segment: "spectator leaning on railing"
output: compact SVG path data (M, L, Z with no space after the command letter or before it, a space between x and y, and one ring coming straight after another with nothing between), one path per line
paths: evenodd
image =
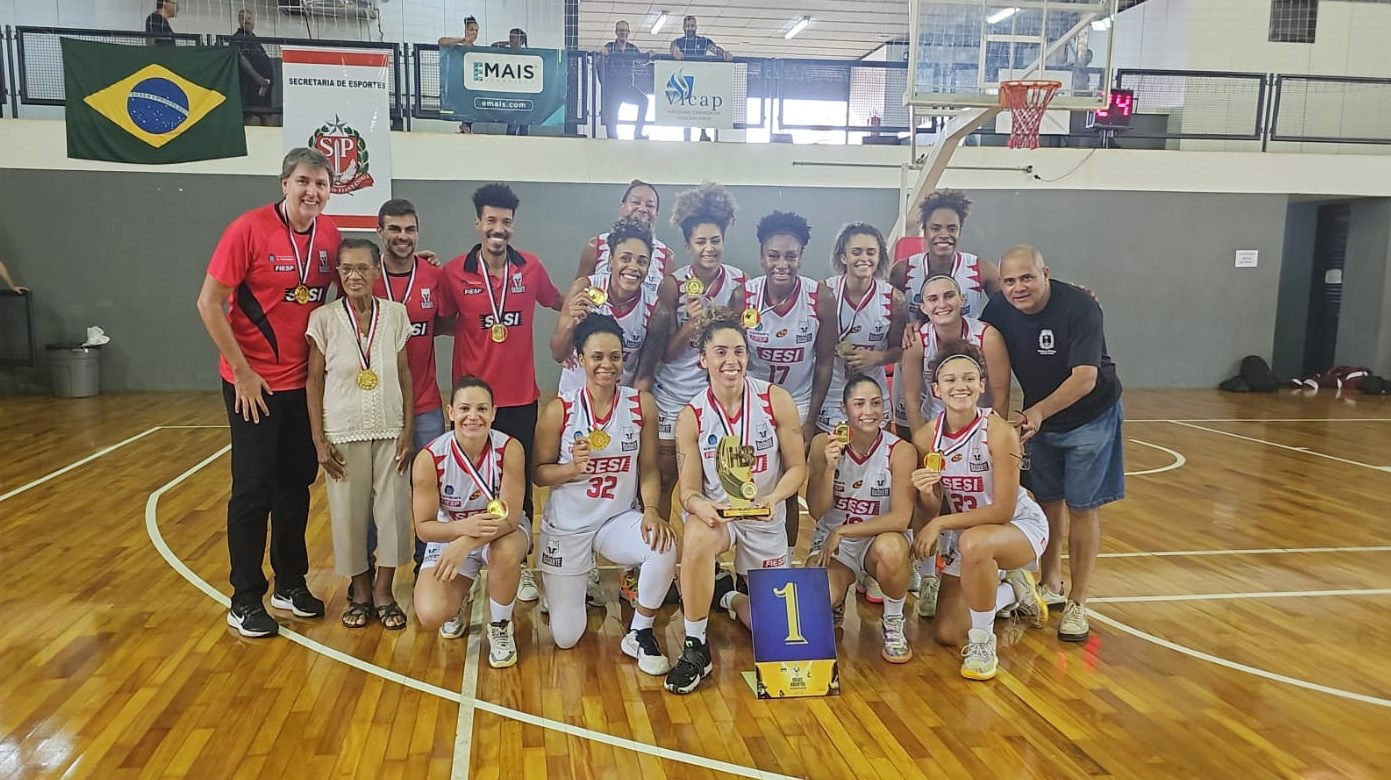
M733 59L733 55L728 51L717 45L709 38L697 34L697 21L695 16L687 15L683 21L684 36L671 42L670 49L671 56L676 59L692 59L719 58L729 61Z
M254 34L255 20L254 14L248 7L238 11L239 28L231 37L232 44L239 50L240 86L245 125L273 125L271 113L271 91L273 87L274 70L271 61L264 48Z
M515 27L509 31L509 37L507 41L500 41L492 43L492 47L518 49L528 47L527 33L521 28ZM524 124L507 124L506 135L525 136L529 135L529 126Z
M617 138L617 125L622 104L634 104L638 107L634 138L643 138L648 103L646 94L636 84L634 70L637 65L650 62L653 54L643 52L635 45L628 42L630 27L627 21L619 20L615 26L615 40L604 45L600 52L603 56L602 76L603 118L608 138Z
M464 34L463 38L451 37L442 37L438 39L438 46L456 45L471 46L476 44L480 30L478 22L475 17L469 16L464 19ZM462 134L472 134L472 122L466 121L460 121L458 132Z
M175 41L174 37L175 33L168 21L176 16L179 9L178 0L156 0L156 10L147 17L145 23L145 31L150 42L156 45L174 45Z

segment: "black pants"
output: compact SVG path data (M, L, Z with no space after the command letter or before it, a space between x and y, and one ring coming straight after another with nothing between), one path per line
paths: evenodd
M234 604L258 603L269 588L262 567L266 546L268 519L270 528L270 556L277 592L305 586L308 563L305 536L310 499L309 487L317 477L317 457L311 436L305 390L279 391L265 399L271 413L258 423L246 422L233 409L236 394L232 385L223 381L223 394L230 424L232 489L227 511L227 534Z
M646 94L633 85L605 87L603 94L603 118L608 138L615 140L618 136L619 111L624 103L635 104L638 110L635 131L635 138L641 138L645 127L648 102Z
M534 401L524 406L498 407L493 427L497 430L507 434L518 440L524 448L526 471L526 479L523 509L526 517L532 524L533 528L537 527L536 519L533 513L531 472L533 459L533 450L535 431L538 415L538 402Z

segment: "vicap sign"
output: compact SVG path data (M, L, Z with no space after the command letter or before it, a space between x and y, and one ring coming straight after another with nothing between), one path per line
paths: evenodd
M664 86L655 103L657 124L722 129L733 129L734 87L736 75L735 65L723 62L704 62L661 60L654 63L654 82Z

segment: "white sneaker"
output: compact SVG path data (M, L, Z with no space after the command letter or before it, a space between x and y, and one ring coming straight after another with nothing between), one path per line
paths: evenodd
M980 681L989 680L996 676L997 670L996 642L994 634L972 628L968 634L968 643L962 649L963 661L960 672L962 676L968 679Z
M883 644L881 655L888 663L900 664L908 662L914 656L908 642L904 629L904 619L902 615L889 617L882 617L881 624L883 635Z
M884 596L883 592L876 580L870 576L865 576L862 583L856 588L864 597L867 602L875 604L882 604Z
M540 597L540 593L530 569L523 567L521 573L516 599L523 602L536 602Z
M935 616L938 595L940 587L940 580L936 577L923 577L920 589L917 598L915 609L918 618L931 618Z
M910 570L910 579L908 587L908 591L915 594L918 594L920 590L923 578L920 572L915 567Z
M517 661L517 652L513 636L513 625L510 619L488 624L489 660L490 666L494 668L502 668L514 666Z
M455 615L440 626L439 633L442 638L449 639L457 639L464 636L467 624L467 620L464 616L464 612L467 602L466 602Z
M1065 595L1058 591L1054 591L1051 586L1043 585L1039 586L1040 595L1045 604L1051 608L1056 607L1063 606L1066 600Z
M1064 607L1063 616L1058 629L1058 636L1061 641L1078 642L1085 641L1089 635L1089 624L1087 616L1087 611L1085 606L1069 600Z
M652 629L648 628L640 630L630 630L624 637L621 643L621 649L627 655L637 660L638 667L643 673L656 676L665 675L670 669L670 661L663 653Z
M1025 569L1014 569L1006 573L1005 582L1011 586L1015 596L1015 603L1009 608L1014 616L1028 618L1033 628L1043 628L1047 623L1049 615L1049 606L1039 592L1032 573Z
M600 582L600 573L597 565L590 570L586 591L586 600L589 607L602 608L607 604L604 592Z

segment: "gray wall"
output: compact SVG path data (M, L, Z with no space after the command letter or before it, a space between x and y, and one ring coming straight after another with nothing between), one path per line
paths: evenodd
M1024 240L1041 246L1056 276L1094 289L1106 310L1109 347L1126 384L1133 387L1209 387L1232 373L1242 354L1271 354L1286 211L1285 196L1115 192L1024 192L983 190L972 193L976 201L962 247L993 258L1010 245ZM222 227L242 211L279 197L275 180L258 177L5 170L0 191L0 250L17 279L35 290L39 344L81 337L87 325L101 325L113 338L102 359L104 390L216 388L216 357L192 305ZM796 209L811 220L814 235L804 273L825 276L831 240L841 223L859 218L888 226L894 219L896 193L884 190L734 187L743 215L731 231L728 260L750 270L756 261L754 230L758 217L774 209ZM584 240L611 223L622 188L601 185L524 183L514 187L522 199L516 244L541 255L559 285L569 280ZM469 196L478 182L398 181L397 194L413 199L422 211L422 245L449 257L476 242ZM0 369L0 385L7 390L47 388L46 365L36 369ZM554 386L558 373L543 349L554 315L538 315L538 371L542 386ZM1259 269L1233 269L1236 249L1261 250ZM658 236L679 246L679 231L663 223ZM448 372L449 341L440 339L441 369ZM677 188L663 186L664 209L668 210Z
M1336 355L1336 363L1342 365L1368 366L1381 375L1391 374L1391 274L1387 273L1388 259L1391 255L1391 199L1366 199L1353 202L1351 211Z
M1273 356L1270 362L1273 371L1283 379L1304 375L1305 340L1309 311L1309 299L1319 206L1323 204L1316 202L1293 202L1288 205L1285 229L1284 253L1280 276Z

